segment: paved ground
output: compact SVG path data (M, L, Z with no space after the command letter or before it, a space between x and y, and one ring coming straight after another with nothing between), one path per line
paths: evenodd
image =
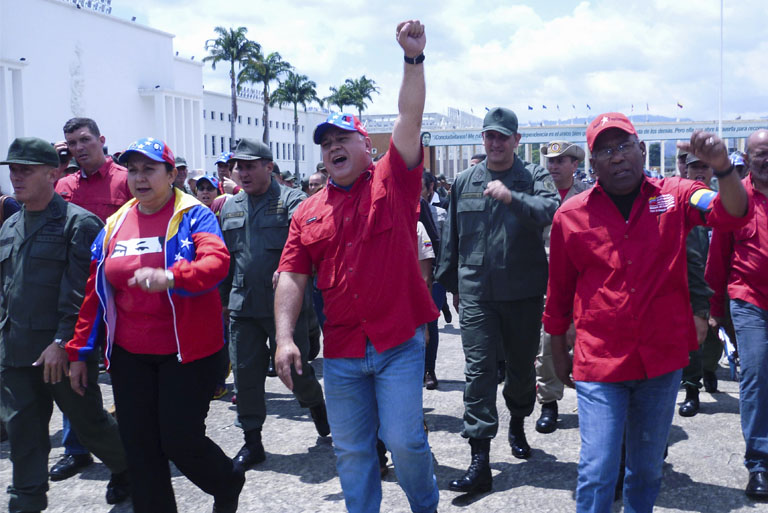
M437 391L425 391L424 404L441 496L440 512L490 512L503 511L548 512L573 511L579 444L575 393L569 389L560 405L561 417L559 428L554 434L540 435L532 429L539 409L527 420L526 427L533 454L528 461L513 459L504 437L499 437L492 447L493 493L471 497L448 491L448 483L463 473L469 461L469 445L458 435L461 429L463 377L463 358L457 324L442 325L437 374L441 384ZM721 393L713 395L702 393L702 412L694 418L675 417L661 493L655 510L661 512L768 512L768 503L756 503L746 498L743 491L748 475L742 463L744 448L738 417L738 384L727 379L728 371L724 367L719 371ZM247 474L247 481L241 497L241 512L295 512L344 511L343 497L335 469L331 440L317 437L311 420L276 378L268 378L268 417L264 430L267 461ZM98 462L76 477L50 485L50 512L131 512L130 505L107 506L103 498L108 475L106 468ZM208 421L208 434L232 457L242 444L241 431L233 425L235 413L228 396L212 403ZM180 512L211 511L212 500L177 472L173 481ZM384 497L381 510L385 512L408 512L408 504L391 471L382 484ZM52 465L61 455L61 417L57 410L51 422L52 449L49 461ZM10 482L11 469L8 442L0 444L0 488ZM104 400L112 402L108 376L102 376ZM502 415L501 432L506 434L508 415ZM322 358L312 363L322 378ZM499 412L506 412L499 390Z

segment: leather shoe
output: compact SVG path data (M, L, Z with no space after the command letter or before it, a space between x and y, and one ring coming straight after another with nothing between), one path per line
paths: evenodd
M245 443L233 460L233 464L237 471L243 473L255 465L265 461L266 457L263 445L261 439L261 430L252 430L245 433Z
M508 436L508 440L511 447L511 451L513 456L520 459L526 459L530 457L531 453L531 449L527 441L524 430L524 417L512 417L510 420Z
M438 388L438 381L435 374L434 370L425 370L424 380L425 388L428 390L433 390Z
M131 483L127 470L117 474L112 474L111 478L107 486L106 499L107 504L114 505L122 502L129 498L131 493Z
M700 406L699 397L699 389L694 386L686 385L686 398L679 408L679 414L684 417L694 417L699 411Z
M324 402L318 406L312 407L310 409L311 416L315 425L317 433L324 438L330 434L330 428L327 417L327 412L326 407Z
M70 478L79 472L84 468L92 464L94 460L90 454L65 454L50 470L49 475L51 481L61 481Z
M709 371L703 371L703 383L705 391L711 394L718 392L718 381L715 372Z
M537 432L545 434L552 433L557 429L558 411L558 405L556 401L542 404L541 409L541 414L536 423L535 428Z
M489 464L490 439L470 439L470 444L472 448L472 458L468 469L462 477L449 483L449 490L465 493L481 493L490 492L492 488L492 476Z
M754 499L768 499L768 472L763 471L761 472L751 472L749 481L745 491L747 496Z
M233 476L230 484L230 488L226 493L218 495L214 497L213 513L235 513L237 510L239 500L239 496L245 483L245 474L233 466Z

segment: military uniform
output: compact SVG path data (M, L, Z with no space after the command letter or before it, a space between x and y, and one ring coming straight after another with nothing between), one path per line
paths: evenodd
M237 391L237 406L239 423L245 432L260 430L266 417L264 390L267 369L270 354L267 341L275 338L273 275L277 268L287 237L292 214L306 195L299 190L283 186L273 179L267 191L260 196L252 197L242 191L226 202L220 214L223 236L231 255L229 276L221 286L222 302L230 311L230 354ZM312 307L305 296L304 306L296 324L294 338L302 357L303 375L293 374L294 394L302 407L309 408L324 404L322 389L306 359L309 349L307 318L307 309Z
M23 209L7 220L0 230L0 277L2 281L2 298L0 306L0 416L6 422L11 445L11 460L13 464L13 482L9 487L11 511L40 510L47 506L49 437L48 428L54 400L70 420L84 445L108 466L114 475L126 470L125 455L114 419L103 410L98 378L98 354L87 362L89 384L83 397L75 394L66 378L56 384L46 384L43 380L43 367L31 366L56 338L67 342L72 337L89 272L91 244L102 227L101 221L94 215L55 194L46 209L39 213L30 213Z
M501 172L488 171L485 160L459 174L451 190L448 214L442 232L442 246L436 278L447 290L460 295L460 323L466 362L465 410L463 436L473 439L489 439L495 437L498 427L498 415L496 409L496 361L506 359L506 377L503 394L512 417L523 417L531 414L535 400L535 383L534 360L538 351L543 299L547 283L547 262L542 233L543 228L550 224L559 204L557 190L547 170L541 166L524 162L516 157L512 168ZM513 198L510 206L482 194L491 180L500 180L512 193ZM500 339L505 355L497 355Z

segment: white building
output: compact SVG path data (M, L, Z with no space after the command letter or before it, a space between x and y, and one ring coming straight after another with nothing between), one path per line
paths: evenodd
M204 91L201 61L175 57L171 34L91 9L82 1L82 9L69 0L0 0L0 152L4 158L11 141L16 137L35 136L52 141L63 140L62 126L67 120L76 116L91 117L97 122L111 152L123 149L138 138L148 136L160 138L167 142L176 155L184 156L192 169L213 170L214 154L221 153L222 142L229 144L229 95ZM270 134L276 159L282 169L292 170L294 135L288 126L293 124L293 105L269 109L273 127ZM318 111L306 113L300 110L300 169L305 176L320 159L319 149L312 143L312 130L324 117ZM255 98L239 100L238 137L261 137L262 102ZM0 168L0 187L11 192L7 166ZM260 124L247 125L248 117Z

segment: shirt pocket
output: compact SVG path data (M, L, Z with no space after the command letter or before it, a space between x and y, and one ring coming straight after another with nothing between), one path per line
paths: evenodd
M460 199L457 203L457 229L459 237L458 259L459 265L479 266L483 264L485 249L485 227L487 215L485 197Z
M228 250L232 253L244 250L246 242L245 229L245 215L235 217L226 217L221 224L222 233Z
M261 219L260 226L260 233L259 235L262 239L265 250L282 251L288 235L290 220L287 213L284 214L270 214L266 215Z
M336 233L336 228L331 217L324 217L314 221L303 229L300 236L301 242L307 249L312 256L312 261L318 261L317 268L317 288L321 290L326 290L336 285L336 278L335 259L333 253L328 251L330 241Z
M29 271L24 280L40 286L59 288L65 267L67 255L66 243L62 242L44 242L32 241L32 246L29 253L30 258L29 263Z
M734 239L736 243L744 242L749 240L756 236L757 232L757 213L755 213L748 222L747 224L741 227L733 232Z

